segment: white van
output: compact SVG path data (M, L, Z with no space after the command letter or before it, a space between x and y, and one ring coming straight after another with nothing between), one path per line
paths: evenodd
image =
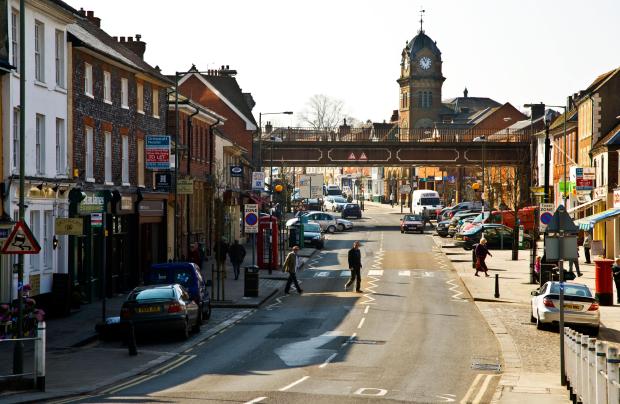
M412 194L412 212L418 214L422 214L425 207L427 210L430 218L436 218L436 211L442 208L438 191L428 190L414 190Z
M331 184L325 187L325 195L328 196L341 196L342 194L342 192L339 186Z

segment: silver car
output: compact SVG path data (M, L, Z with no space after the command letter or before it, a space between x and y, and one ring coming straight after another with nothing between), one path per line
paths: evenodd
M592 335L597 335L600 327L600 316L599 305L588 286L583 284L571 283L564 282L564 313L565 323L574 325L587 327ZM544 284L538 289L531 292L532 297L531 302L531 322L536 324L538 329L545 329L548 324L557 323L560 317L559 304L560 282L552 281Z
M308 220L319 224L322 232L334 233L339 227L337 221L335 217L328 213L317 211L311 211L303 215L303 216L308 218ZM298 218L292 218L285 223L287 228L293 225L298 222Z
M337 226L338 231L352 230L353 228L353 222L350 221L345 219L340 218L336 218Z

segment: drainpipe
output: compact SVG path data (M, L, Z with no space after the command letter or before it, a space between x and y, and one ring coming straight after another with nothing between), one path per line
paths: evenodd
M210 125L209 126L209 172L211 184L210 183L211 194L209 210L209 214L206 216L212 219L213 217L214 189L213 190L214 184L214 145L215 147L214 141L215 137L214 132L214 128L222 122L218 117L217 120L214 124ZM212 220L209 220L208 225L207 233L209 242L212 246L214 245L219 246L220 243L214 244L212 232L213 229L212 224ZM213 256L212 247L210 251Z
M191 175L191 160L192 138L192 133L193 129L192 124L192 118L199 113L199 109L194 106L195 112L191 114L188 118L188 123L187 127L188 133L187 141L188 145L187 162L187 174L189 178ZM190 195L186 195L186 226L187 236L186 241L187 255L187 259L189 262L190 244L191 225L190 210Z

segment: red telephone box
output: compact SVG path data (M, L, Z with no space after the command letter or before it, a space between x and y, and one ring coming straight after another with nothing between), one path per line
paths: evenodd
M259 220L259 224L257 240L257 262L260 269L265 269L274 270L279 269L278 233L278 219L274 216L262 216Z

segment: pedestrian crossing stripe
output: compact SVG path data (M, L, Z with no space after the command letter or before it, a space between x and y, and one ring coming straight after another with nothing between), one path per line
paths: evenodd
M382 276L384 271L382 270L369 270L368 272L368 276Z
M410 276L411 274L409 270L404 270L406 271L399 271L399 276Z
M340 272L340 277L350 277L350 271L348 270L344 270Z
M329 277L330 273L329 271L322 271L320 272L316 272L314 275L314 277Z

